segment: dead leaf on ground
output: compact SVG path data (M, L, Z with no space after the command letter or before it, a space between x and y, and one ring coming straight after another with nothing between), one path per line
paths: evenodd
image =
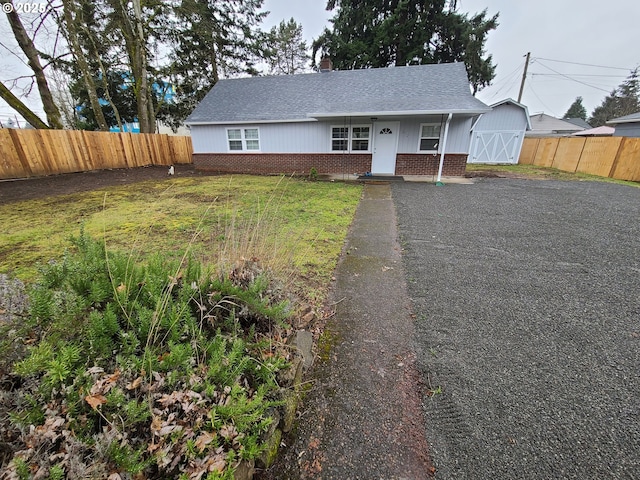
M97 410L97 407L107 402L107 398L102 395L89 395L85 396L85 401L90 405L92 409Z
M201 454L204 450L205 450L206 446L212 442L215 438L215 433L213 436L211 433L207 432L202 432L195 441L195 446Z
M132 390L136 389L141 385L143 378L141 377L137 377L137 378L128 384L127 383L126 387L128 390Z

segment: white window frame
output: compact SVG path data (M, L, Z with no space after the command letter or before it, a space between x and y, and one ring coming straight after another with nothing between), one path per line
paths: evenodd
M237 153L241 152L252 153L258 153L261 151L260 146L261 146L260 131L259 127L254 127L241 126L237 127L227 127L225 131L226 137L227 149L229 153ZM239 130L241 134L239 139L229 139L229 131ZM246 130L253 130L257 131L257 138L246 138ZM251 149L247 148L247 141L254 141L254 140L258 142L258 149ZM230 141L237 141L241 142L242 149L231 149Z
M420 124L419 128L418 137L418 153L429 153L438 152L441 144L442 138L442 122L426 122ZM434 139L437 137L422 137L423 126L438 126L440 130L438 138L438 144L436 149L422 150L421 145L423 139Z
M373 139L373 131L372 124L354 124L352 125L330 125L329 146L330 153L370 153ZM369 129L369 135L367 139L368 142L366 150L355 150L352 148L354 140L365 140L361 138L355 138L353 135L353 129L365 127ZM347 129L347 138L343 139L348 141L346 150L333 150L333 129L335 128Z

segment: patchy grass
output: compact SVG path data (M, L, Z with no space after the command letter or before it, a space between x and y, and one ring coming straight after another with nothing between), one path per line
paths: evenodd
M573 181L596 181L620 184L629 186L640 187L640 183L615 179L576 172L568 172L552 168L542 167L531 165L523 165L519 164L513 165L468 164L466 169L468 173L479 172L485 172L506 173L518 176L533 178L562 180Z
M243 176L175 179L156 181L0 206L0 220L5 228L0 245L0 271L16 275L29 283L30 306L17 322L0 325L0 421L0 444L11 445L12 461L0 463L0 476L10 478L104 478L118 474L123 478L232 479L242 462L263 467L287 397L296 387L287 371L297 359L289 344L302 296L305 302L320 300L334 268L361 193L361 186L283 178Z
M0 224L6 226L0 244L0 273L11 273L28 282L35 277L38 265L59 257L67 247L70 236L77 235L81 227L92 237L104 240L109 249L128 251L134 258L144 259L154 252L161 252L167 257L177 259L189 244L194 255L208 265L226 261L223 257L259 257L268 269L282 270L285 263L292 266L295 279L319 284L327 281L334 267L361 192L360 186L338 183L312 182L280 177L223 176L150 181L126 186L112 187L88 192L27 201L0 206ZM256 230L263 232L259 238L255 237ZM250 239L244 232L255 232Z

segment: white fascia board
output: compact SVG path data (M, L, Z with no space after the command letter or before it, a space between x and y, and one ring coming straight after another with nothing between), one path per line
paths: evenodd
M317 122L317 120L313 118L301 118L297 119L290 119L268 120L262 120L258 119L254 120L236 121L200 121L190 122L188 121L184 123L190 126L223 125L237 125L260 124L292 123L307 122Z
M464 114L472 116L488 112L491 110L490 108L480 109L481 108L472 110L464 109L440 110L422 110L400 111L383 111L361 112L347 112L311 113L306 116L313 118L351 117L374 117L397 116L416 116L435 115L460 114Z
M630 123L640 123L640 118L631 118L633 119L619 120L615 120L617 119L607 121L606 124L608 125L612 125Z

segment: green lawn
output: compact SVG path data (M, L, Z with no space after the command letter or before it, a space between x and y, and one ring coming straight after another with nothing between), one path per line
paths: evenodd
M258 257L265 266L277 270L285 270L315 288L328 280L335 265L361 193L361 186L338 183L312 182L284 177L217 176L200 178L169 179L101 189L90 192L20 202L0 206L0 224L4 226L0 242L0 273L11 273L26 281L34 279L38 265L60 257L69 246L69 237L78 235L82 227L91 236L105 241L108 249L127 252L134 258L144 259L150 253L160 251L171 257L179 257L187 249L209 266L223 268L242 257Z

